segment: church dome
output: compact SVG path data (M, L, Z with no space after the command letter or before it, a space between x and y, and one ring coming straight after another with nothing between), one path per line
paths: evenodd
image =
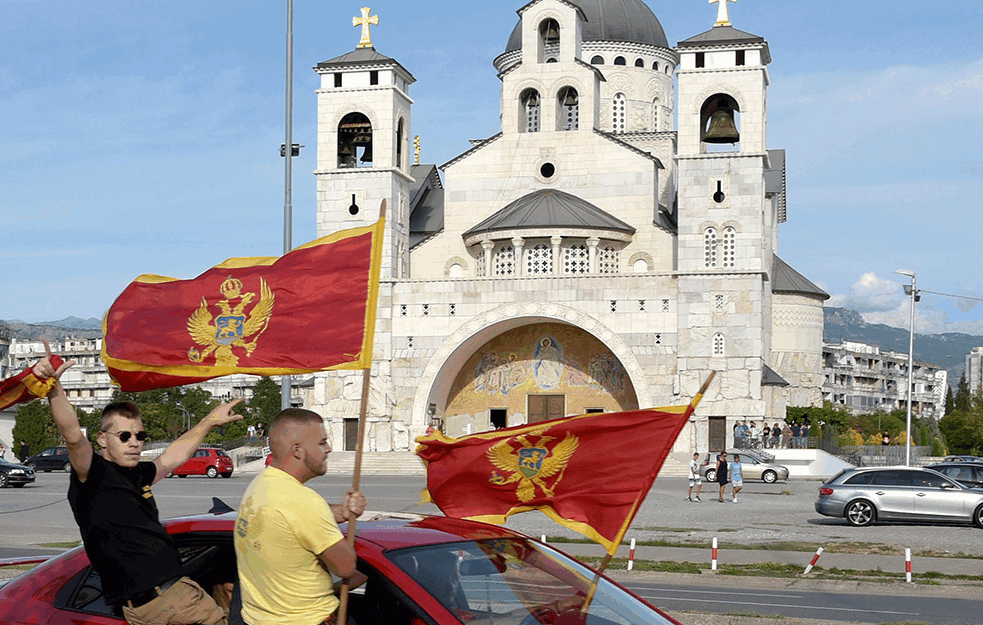
M665 48L670 48L661 23L650 8L641 0L567 0L582 10L587 19L583 26L583 41L622 42L644 44ZM505 53L521 49L521 21L511 33Z

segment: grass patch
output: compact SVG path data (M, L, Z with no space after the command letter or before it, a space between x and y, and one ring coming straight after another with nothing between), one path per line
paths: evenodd
M74 548L82 544L81 540L76 541L64 542L57 542L41 543L37 545L41 547L60 548L70 549Z

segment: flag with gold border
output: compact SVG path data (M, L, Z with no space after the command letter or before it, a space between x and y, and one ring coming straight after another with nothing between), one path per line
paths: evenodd
M0 410L4 410L12 406L22 403L26 403L38 398L45 398L56 382L52 379L40 379L34 373L32 366L16 375L0 381ZM51 366L56 370L63 364L63 359L57 355L51 355Z

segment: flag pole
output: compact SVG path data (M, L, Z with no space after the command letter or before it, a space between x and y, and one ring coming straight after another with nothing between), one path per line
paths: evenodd
M370 386L371 360L363 371L363 379L357 435L357 442L353 473L353 488L358 490L360 485L360 476L364 445L364 433L366 425ZM350 584L350 578L345 578L342 582L340 590L340 603L337 611L338 617L337 622L343 625L347 624L347 607ZM350 518L348 522L347 541L350 547L354 549L356 533L357 518ZM386 209L386 200L383 199L380 208L379 220L385 219ZM375 333L375 327L366 330Z
M603 572L610 563L614 554L608 551L596 571L596 574L591 584L591 588L582 606L581 613L585 616L596 591L600 577ZM684 418L691 416L716 375L716 371L711 371L709 376L697 393L693 398L684 414ZM615 546L615 552L620 544L619 538L619 544ZM643 499L647 493L641 495Z

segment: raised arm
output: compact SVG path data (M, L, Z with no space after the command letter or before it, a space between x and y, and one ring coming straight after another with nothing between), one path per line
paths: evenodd
M81 429L75 409L68 400L66 392L60 383L60 376L76 362L72 360L66 361L56 369L51 362L52 353L48 342L43 340L46 356L34 366L33 373L40 379L55 379L55 384L47 396L57 428L65 440L71 464L81 482L86 480L91 465L93 448Z
M221 405L214 409L203 419L191 429L168 446L163 453L154 460L157 469L154 484L189 459L191 455L200 445L205 437L213 428L240 420L244 417L234 413L235 406L244 400L240 398L231 402Z

